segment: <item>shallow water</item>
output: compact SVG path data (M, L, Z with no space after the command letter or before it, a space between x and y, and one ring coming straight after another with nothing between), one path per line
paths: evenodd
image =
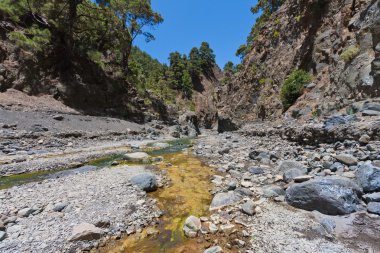
M193 215L200 217L208 214L208 208L211 201L210 186L210 178L213 173L212 169L203 164L200 160L187 152L176 152L178 153L163 154L164 161L157 166L162 170L165 170L171 181L170 187L164 188L148 195L157 200L158 207L164 212L164 216L160 220L159 226L149 229L154 229L158 231L159 235L149 237L146 230L141 233L129 236L114 247L109 247L101 252L118 253L125 252L148 253L159 252L163 253L178 252L202 252L203 247L194 240L187 239L184 235L182 229L185 220L188 216ZM167 166L169 162L171 166Z

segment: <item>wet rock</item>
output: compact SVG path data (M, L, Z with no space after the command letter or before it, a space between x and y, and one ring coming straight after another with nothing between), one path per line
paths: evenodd
M370 202L367 207L367 211L370 213L371 213L375 214L380 215L380 203L378 202Z
M380 169L371 165L367 164L364 164L357 169L356 174L355 174L359 183L363 189L364 192L372 192L380 190Z
M263 197L268 198L276 197L285 195L285 192L283 188L279 186L269 186L271 185L263 187Z
M218 232L219 229L218 226L217 226L213 223L210 222L209 225L209 229L210 233L214 234Z
M202 253L218 253L223 252L223 249L219 246L214 246L212 247L207 249Z
M170 147L170 144L161 142L157 142L159 143L154 143L152 146L156 148L163 148L161 149L166 148Z
M354 166L358 164L358 160L353 156L348 154L342 154L335 156L336 160L346 165L350 166Z
M133 153L125 154L123 157L125 160L133 162L138 162L149 163L150 161L150 157L147 153L143 152L137 152Z
M348 214L356 211L359 200L358 196L361 196L361 189L353 182L347 179L339 177L330 177L328 178L316 179L299 184L295 184L289 187L286 191L286 201L291 205L298 208L310 211L316 210L322 213L330 215L335 215Z
M220 208L238 203L242 198L240 195L232 191L228 191L230 192L225 192L217 193L214 197L210 206L209 210L211 211L216 210Z
M234 120L227 116L223 115L219 115L218 118L218 125L217 129L219 133L229 132L238 130L239 128L239 126Z
M147 192L151 192L157 190L158 186L155 175L151 173L143 173L132 177L131 180L132 184L136 185L141 189Z
M255 214L255 209L256 207L254 203L252 203L254 202L250 200L248 201L242 205L242 209L243 213L248 214L246 215L251 215L251 216Z
M187 237L192 238L196 237L198 232L201 228L201 222L199 218L194 216L189 216L185 221L185 223L183 229L184 232Z
M83 223L73 227L73 229L72 236L67 240L72 241L87 241L100 239L104 233L104 230L98 228L92 224L87 223Z

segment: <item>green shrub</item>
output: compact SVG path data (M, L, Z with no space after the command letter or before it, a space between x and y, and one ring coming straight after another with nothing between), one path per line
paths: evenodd
M97 64L100 68L104 70L105 68L105 64L103 60L103 54L101 52L94 50L90 50L87 54L90 60Z
M302 95L304 89L304 85L308 83L312 80L312 76L310 74L303 70L295 70L291 72L291 73L287 78L284 83L284 84L281 89L281 98L283 106L285 111L298 99L298 97Z
M340 56L340 58L346 62L350 62L352 60L357 56L359 55L360 49L356 46L351 46L344 50Z
M29 28L28 28L23 31L14 31L9 33L8 36L10 40L14 42L20 47L26 50L29 50L37 52L42 51L46 45L50 42L51 34L49 30L47 29L43 29L36 27L38 26L33 26Z

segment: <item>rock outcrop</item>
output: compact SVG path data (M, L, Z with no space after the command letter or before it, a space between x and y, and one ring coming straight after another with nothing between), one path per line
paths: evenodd
M287 116L296 118L308 117L336 112L343 108L352 111L356 101L380 96L380 2L372 0L355 1L351 0L333 0L329 1L313 0L305 0L297 1L287 0L261 27L255 35L251 51L246 56L242 65L242 69L231 83L223 87L219 94L221 98L220 103L221 111L233 113L238 117L247 120L261 118L272 119L280 117L283 113L283 109L280 97L280 90L288 74L295 69L304 69L314 76L312 82L305 87L304 93L288 111ZM374 115L379 112L372 107L363 109L363 113Z

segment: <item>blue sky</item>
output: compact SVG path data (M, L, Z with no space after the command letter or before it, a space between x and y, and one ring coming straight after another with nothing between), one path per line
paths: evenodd
M250 11L250 7L256 4L257 0L152 0L153 9L159 12L164 17L165 21L153 30L147 29L154 34L156 40L146 43L142 36L136 39L135 44L161 62L166 63L170 52L176 51L187 54L194 46L199 47L202 41L208 41L216 56L216 60L219 66L223 67L226 62L230 60L236 63L240 63L240 59L235 56L236 49L242 44L244 44L252 26L255 21L255 17Z

